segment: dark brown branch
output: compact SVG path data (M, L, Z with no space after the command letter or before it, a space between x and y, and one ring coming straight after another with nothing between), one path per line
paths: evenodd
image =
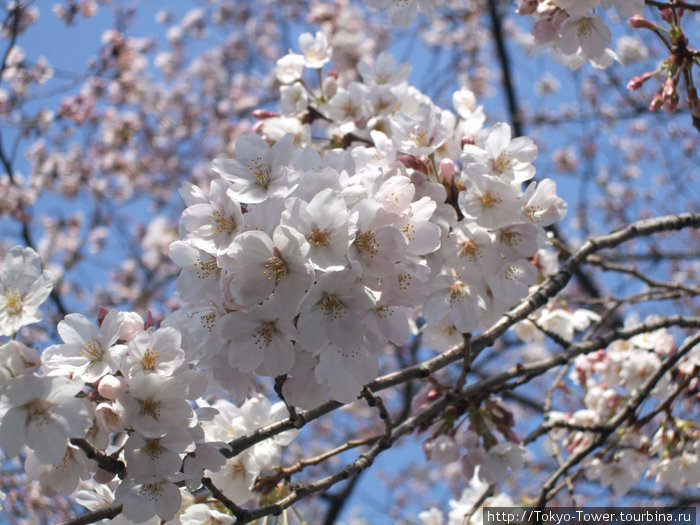
M577 267L585 262L588 256L600 250L612 248L632 239L666 231L674 231L689 227L700 227L700 214L685 213L638 221L610 234L588 240L563 263L559 271L539 286L535 292L503 316L491 327L471 340L473 358L483 349L492 345L512 325L525 318L561 291L568 283ZM284 431L302 427L307 423L337 409L341 404L335 401L329 401L312 410L297 413L297 421L293 423L289 418L262 428L230 442L228 447L220 450L227 457L232 457L253 445ZM387 374L373 381L367 385L374 393L414 379L425 378L463 357L463 349L461 345L428 360L400 371ZM675 316L650 323L644 323L635 327L637 331L619 330L609 333L607 337L599 337L587 342L588 348L597 344L607 345L615 339L649 330L671 326L700 327L700 319ZM553 366L567 362L566 355L574 350L578 353L585 353L580 344L555 358L556 362L543 363L537 373L530 367L519 367L517 371L512 370L466 387L463 392L471 394L474 388L492 387L497 384L519 376L523 370L529 370L537 376Z
M617 413L608 423L604 429L598 431L596 437L586 446L572 454L559 469L552 474L544 483L535 508L542 510L549 498L549 494L552 490L558 479L570 469L582 461L591 452L603 444L609 435L630 418L648 396L662 376L670 370L685 355L697 344L700 343L700 331L693 336L687 339L677 351L666 359L655 373L647 379L643 387L633 393L625 405L624 409Z
M97 448L87 440L83 438L72 438L70 441L71 444L83 450L88 458L96 461L100 469L119 475L118 476L121 480L126 476L126 467L123 462L111 456L107 455L101 450Z

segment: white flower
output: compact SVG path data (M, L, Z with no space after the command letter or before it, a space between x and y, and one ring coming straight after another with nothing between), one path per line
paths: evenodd
M458 199L459 207L465 216L474 220L482 227L492 229L503 227L518 221L520 213L517 206L518 194L518 189L511 184L489 177L474 177L465 181L467 188L459 194Z
M403 259L407 246L407 241L400 231L393 227L388 225L386 218L387 212L377 201L370 199L363 199L352 209L352 213L357 215L357 229L354 240L348 252L348 257L354 270L360 275L375 277L385 277L393 274L395 263Z
M286 201L286 209L281 218L281 224L291 226L305 237L309 245L308 257L315 268L323 271L342 270L348 263L346 255L353 238L355 227L350 221L350 217L344 201L339 192L330 188L326 188L315 195L308 203L300 199L291 198Z
M167 521L174 518L180 508L182 496L177 486L171 481L167 479L159 479L141 483L131 480L125 480L116 488L114 503L122 506L122 515L136 523L141 523L156 516Z
M154 373L146 374L140 373L129 380L129 391L120 398L124 405L127 422L136 430L145 435L154 436L160 436L169 429L186 427L193 414L192 409L185 399L187 388L178 378L166 378Z
M128 343L128 351L124 360L124 369L130 377L139 372L156 373L164 377L170 377L184 362L184 352L181 347L181 333L174 328L168 326L151 332L140 332Z
M48 494L70 494L74 492L80 480L90 479L90 473L93 468L82 450L69 444L66 448L63 460L55 465L48 465L37 460L35 452L30 451L27 456L24 467L29 478L39 480L44 491Z
M357 399L364 385L376 378L378 369L378 361L377 356L362 345L349 349L347 343L344 349L331 343L319 350L319 363L315 369L315 377L318 382L328 387L332 398L342 403L350 403Z
M501 264L501 257L496 247L494 235L484 228L479 226L477 221L465 219L455 225L448 240L449 243L457 249L449 251L448 262L455 268L459 275L468 281L473 282L491 273Z
M202 503L191 505L179 516L181 525L232 525L235 519L234 517L223 513L211 508L208 504Z
M270 300L261 306L257 306L246 312L240 311L232 312L225 315L217 322L217 330L220 335L229 342L227 346L230 365L245 373L254 371L260 367L259 373L274 377L286 373L292 368L294 361L293 341L298 336L292 322L291 314L283 317L275 302Z
M182 225L188 233L187 238L194 246L215 255L223 253L236 235L243 229L243 217L240 205L236 200L236 195L230 183L223 179L217 179L211 182L207 201L191 204L184 210L181 220Z
M630 485L639 481L642 472L646 469L647 457L631 449L624 449L616 453L613 461L605 463L598 458L592 459L589 466L585 470L586 477L590 480L598 480L604 486L611 486L616 493L621 495L626 493L629 489Z
M311 247L301 233L288 226L280 225L275 230L271 239L266 233L258 231L247 231L238 236L231 246L224 259L225 265L236 272L230 284L232 295L240 305L251 306L268 298L274 292L276 300L281 308L290 311L294 311L303 295L313 282L314 273L312 266L307 257Z
M65 344L53 346L46 349L43 355L44 366L50 374L60 374L68 377L73 375L88 383L93 383L106 374L115 374L119 369L122 357L128 348L123 344L115 345L120 336L121 326L119 314L116 310L110 310L99 327L81 314L69 314L58 324L57 329Z
M295 345L295 365L289 373L289 376L283 384L282 391L285 400L292 406L300 407L304 409L311 409L321 404L328 397L329 391L327 386L319 384L316 379L314 370L318 364L318 357L302 349L299 345Z
M463 339L462 333L456 329L448 314L440 320L436 322L428 323L422 327L423 339L423 343L428 347L438 352L442 352L454 347L462 343Z
M309 33L304 33L299 36L298 41L300 49L304 57L304 66L308 68L317 69L321 68L332 58L332 49L329 45L327 37L324 33L319 31L314 36Z
M370 86L396 86L407 80L412 68L410 64L404 63L398 66L392 54L384 50L377 58L373 66L363 60L359 62L357 67L360 74L365 85Z
M419 4L421 9L428 19L433 20L435 15L433 4L434 0L403 0L399 1L393 0L368 0L369 5L376 8L386 8L388 5L388 10L392 26L400 28L407 28L415 21L417 14Z
M253 493L252 488L259 471L251 470L247 462L249 453L246 451L238 455L227 460L224 466L215 472L204 471L205 473L212 481L214 485L220 489L225 496L235 503L240 505L245 503L252 497Z
M0 268L0 336L10 336L19 330L22 326L40 321L43 315L37 310L49 295L53 286L53 275L47 270L41 271L41 262L38 254L33 249L16 246L8 251Z
M437 507L432 507L426 511L420 512L417 517L421 522L422 525L442 525L444 520L444 515Z
M218 287L221 276L221 270L217 264L217 259L210 253L191 245L185 241L178 240L170 244L169 251L169 256L182 270L179 275L176 284L176 288L180 298L186 302L197 302L203 297L213 297L218 291Z
M166 434L156 437L146 437L137 432L132 433L124 446L124 451L129 478L138 481L150 481L167 477L178 473L182 466L182 455L194 450L194 443L192 434L185 428L171 428Z
M13 379L5 392L8 403L11 407L3 417L0 429L0 441L7 457L16 457L25 444L36 453L37 460L45 464L58 464L64 459L68 439L72 437L83 437L92 424L92 415L86 404L74 396L82 389L82 384L60 377L41 377L30 375L24 375Z
M449 316L457 331L461 333L473 332L479 328L483 310L487 307L484 298L485 293L477 288L476 282L470 285L453 276L444 274L438 277L433 284L434 291L426 298L423 308L424 317L430 323L440 322L445 316Z
M628 18L635 14L641 13L643 11L645 4L644 0L601 0L606 9L610 9L612 5L615 7L621 16Z
M29 347L17 340L11 340L7 344L0 346L0 374L7 374L7 381L12 376L30 374L34 373L41 365L42 357L38 349ZM0 378L0 393L8 383L4 380Z
M313 351L319 350L329 341L349 351L353 351L363 343L364 339L363 331L358 329L366 312L374 306L374 300L366 287L356 282L356 275L351 271L346 270L339 272L330 272L322 275L303 299L299 307L300 315L297 322L297 329L299 333L299 341L305 347Z
M500 267L497 273L487 279L488 285L491 291L493 297L492 308L494 314L499 314L508 309L517 303L523 298L527 296L529 286L536 284L537 274L537 269L533 264L526 260L521 260L512 261L504 261Z
M575 55L580 47L586 60L593 60L600 59L605 54L607 44L611 42L611 31L598 15L593 14L584 16L572 16L563 23L560 29L560 38L557 44L559 49L566 55Z
M525 462L525 451L523 447L509 442L502 442L493 446L488 450L486 460L480 467L479 472L479 477L489 483L494 483L503 479L507 476L509 468L515 470L522 468Z
M482 175L488 175L500 178L505 182L520 183L532 178L536 172L532 163L537 155L537 148L532 139L525 137L517 137L511 141L511 127L506 123L498 123L490 130L484 139L479 141L481 145L474 145L468 144L463 147L461 159L466 177Z
M305 56L294 53L289 53L277 61L275 71L278 81L283 84L290 84L301 78L305 60Z
M550 225L564 218L567 210L567 203L556 194L556 183L550 179L544 179L538 183L534 182L530 183L526 189L521 199L524 203L522 209L525 216L530 222L545 227Z
M452 99L453 106L461 118L468 119L472 115L476 108L476 97L474 92L463 86L460 90L454 92Z
M434 104L426 102L420 104L416 115L411 115L401 112L396 114L390 119L392 134L392 139L398 150L411 155L428 155L432 153L442 145L446 138L446 130L443 123L442 110Z
M231 190L232 196L242 203L259 203L271 197L285 197L294 189L296 185L290 172L286 166L291 162L293 135L284 135L271 148L263 139L256 135L247 135L237 139L235 147L236 159L215 159L213 163L213 169L223 177L235 183Z

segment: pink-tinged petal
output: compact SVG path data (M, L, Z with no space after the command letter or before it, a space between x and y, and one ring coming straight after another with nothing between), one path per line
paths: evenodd
M83 344L95 339L98 331L98 326L81 314L69 314L58 324L57 329L63 341L70 344Z
M0 443L6 456L10 458L16 457L19 453L24 445L26 440L26 426L28 415L27 410L22 407L12 407L4 416L0 428Z
M485 143L485 148L491 158L495 159L504 151L508 148L511 140L511 127L506 123L497 123L492 129Z
M61 462L65 455L68 437L63 422L57 420L46 423L45 421L31 421L27 427L27 446L34 451L38 460L43 463L55 465Z
M155 507L157 515L162 519L166 521L172 520L180 509L182 496L179 489L173 483L163 482L160 487L161 489L155 502Z

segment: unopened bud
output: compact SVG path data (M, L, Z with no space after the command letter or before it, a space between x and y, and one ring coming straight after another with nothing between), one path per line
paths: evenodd
M450 184L454 178L455 170L454 162L450 159L441 159L439 167L439 176L442 183L446 184Z
M675 20L675 16L674 9L672 8L668 8L660 10L660 14L663 20L670 24L673 24Z
M475 144L475 140L473 136L469 135L464 137L461 140L461 147L465 146L466 145L473 145Z
M652 23L645 19L643 15L639 14L635 14L627 20L628 25L634 28L645 28L650 29L654 27Z
M667 97L664 97L663 105L663 109L666 113L670 113L674 112L677 108L679 101L679 97L678 93L674 91L673 94Z
M106 375L100 379L98 386L98 393L103 397L110 400L114 400L127 390L127 385L126 381L123 377L110 375Z
M276 113L268 110L262 109L256 109L251 112L252 116L257 119L261 120L275 117L280 116Z
M647 72L643 74L635 77L633 77L628 83L626 88L630 91L634 91L640 88L647 80L653 76L653 72Z
M536 0L520 0L516 12L518 15L525 16L532 14L536 11L538 3Z

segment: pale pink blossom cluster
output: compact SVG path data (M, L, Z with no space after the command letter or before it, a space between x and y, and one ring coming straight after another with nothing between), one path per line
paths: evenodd
M554 58L571 68L575 69L588 62L597 67L609 67L617 58L614 52L608 47L612 40L611 30L600 15L600 11L612 9L613 5L621 16L628 17L641 13L644 7L644 0L520 0L517 11L519 15L532 17L533 21L532 33L536 48L543 49L548 47Z
M237 139L234 159L219 158L212 165L219 177L205 190L187 183L180 191L188 206L182 215L182 240L171 244L171 256L182 269L176 288L184 305L179 321L193 358L238 399L243 398L254 374L273 377L288 374L282 391L288 403L310 409L328 396L347 404L357 398L363 385L376 377L379 352L389 342L399 347L409 340L411 323L422 320L427 344L440 351L452 344L452 337L484 327L526 295L538 272L529 259L547 242L543 228L562 218L566 208L549 179L520 188L533 177L537 147L528 137L513 138L507 123L481 130L485 117L468 90L455 93L456 115L435 105L429 98L406 82L410 69L385 52L373 63L360 63L361 80L344 84L331 75L321 79L315 91L303 78L304 70L316 70L319 76L333 55L323 32L299 37L300 54L290 53L276 63L281 87L280 114L260 112L259 134Z
M417 517L422 525L463 525L467 523L474 525L483 525L483 509L494 507L506 508L516 506L512 498L504 493L489 495L490 485L475 476L470 479L468 486L462 492L458 500L451 499L448 503L450 508L446 522L444 514L438 507L432 507L425 511L420 512Z
M606 453L589 456L583 463L587 479L609 486L618 494L624 494L644 477L675 490L700 488L699 436L688 411L683 410L685 404L683 392L692 392L698 385L697 369L700 363L700 346L696 345L681 358L676 368L665 372L650 391L650 396L661 400L677 398L674 405L678 410L669 409L647 422L643 428L633 425L623 427L614 446ZM628 340L617 340L606 348L577 358L569 374L575 392L582 391L582 408L571 412L549 411L547 421L554 426L558 422L583 427L573 431L563 427L550 431L550 438L561 442L568 452L574 453L588 446L607 422L623 410L625 405L662 366L662 361L677 352L674 336L665 328L635 336ZM693 404L692 393L687 402ZM632 317L627 324L635 324Z
M199 488L205 472L224 486L224 491L232 500L242 504L251 498L253 482L261 471L279 464L281 448L296 436L291 431L256 445L227 463L220 450L236 434L240 436L284 417L284 403L273 405L261 395L253 395L238 408L221 400L212 406L200 398L207 392L208 378L187 361L180 332L171 326L156 327L133 312L103 311L97 325L80 314L70 314L56 327L63 342L46 348L42 353L15 339L0 346L0 444L7 459L26 453L25 472L48 492L70 494L81 488L75 499L89 507L97 496L111 503L123 505L122 515L135 524L154 519L172 520L181 509L185 487L193 492ZM0 275L0 325L3 335L16 335L19 328L42 319L37 310L53 288L50 273L41 270L40 258L32 249L15 247L4 258ZM114 470L103 470L86 453L85 442L126 465L116 483ZM221 513L207 507L207 520ZM237 477L235 483L226 477Z

